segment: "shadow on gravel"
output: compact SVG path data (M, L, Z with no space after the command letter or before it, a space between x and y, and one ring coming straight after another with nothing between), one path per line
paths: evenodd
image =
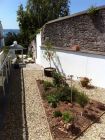
M21 69L14 69L12 68L11 72L11 76L9 78L9 84L7 85L5 80L6 93L5 97L3 96L2 91L2 87L0 87L0 140L28 140L28 131L26 117L25 99L25 95L24 84L23 70Z

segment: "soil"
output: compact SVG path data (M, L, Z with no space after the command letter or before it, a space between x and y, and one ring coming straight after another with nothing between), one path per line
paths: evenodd
M100 122L100 118L105 112L105 105L103 103L95 101L90 99L89 102L84 108L79 105L80 104L75 103L71 104L70 102L60 102L57 106L56 108L52 108L50 104L46 101L48 100L44 100L42 96L43 102L43 103L46 113L50 128L52 135L54 140L73 140L77 138L85 132L87 128L91 126L92 124L96 122L98 123ZM67 111L73 112L72 113L74 117L74 120L72 122L68 123L64 123L64 120L63 122L62 117L57 117L56 119L53 115L53 112L59 110L62 112ZM43 84L38 80L37 82L40 92L41 96L44 92ZM50 90L52 90L51 88Z

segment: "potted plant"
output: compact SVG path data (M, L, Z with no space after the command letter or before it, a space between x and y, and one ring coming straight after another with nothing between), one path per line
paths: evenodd
M87 87L90 81L90 79L86 77L81 77L80 81L82 86L85 87Z
M44 58L48 61L50 66L45 68L44 69L44 75L48 77L52 77L54 71L55 73L56 69L51 66L51 62L54 57L55 53L55 52L52 46L51 41L50 43L47 39L47 41L45 41L45 45Z

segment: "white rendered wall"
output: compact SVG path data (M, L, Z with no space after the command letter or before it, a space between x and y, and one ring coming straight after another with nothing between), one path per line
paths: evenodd
M77 78L75 77L81 77L85 76L91 79L92 79L92 84L96 86L105 88L105 56L100 55L96 55L84 53L76 52L61 51L57 51L56 53L59 59L60 64L59 64L57 59L55 60L60 70L61 71L65 73L67 75L74 75L75 79ZM49 65L49 64L45 59L43 56L44 52L44 51L42 48L40 54L41 55L40 64L44 67L50 66ZM53 64L52 66L54 66Z
M37 52L36 57L36 62L37 64L41 64L41 47L40 49L41 45L41 31L40 33L36 35L36 54Z

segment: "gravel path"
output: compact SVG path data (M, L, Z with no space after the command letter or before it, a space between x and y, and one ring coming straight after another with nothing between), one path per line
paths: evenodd
M46 116L42 102L40 94L37 86L36 79L37 78L39 77L37 76L41 76L40 73L41 75L40 71L35 71L35 70L32 66L32 68L27 67L25 68L24 68L23 72L24 78L25 90L26 106L26 115L28 130L28 134L29 140L52 140L52 138L49 127Z

